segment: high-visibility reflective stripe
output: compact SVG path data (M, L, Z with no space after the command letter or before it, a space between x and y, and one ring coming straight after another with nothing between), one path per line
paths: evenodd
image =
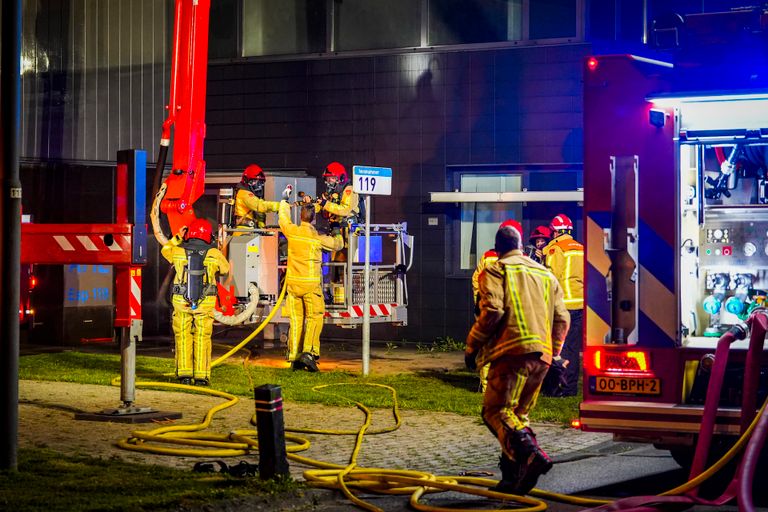
M521 335L524 337L529 335L529 331L518 292L512 277L513 274L526 272L526 271L518 266L507 265L507 282L511 298L512 306L515 312L515 315L518 321L518 325Z
M549 328L552 324L552 320L550 317L550 302L551 280L554 276L547 276L544 280L545 288L544 292L545 296L545 321L544 325L546 326L546 344L548 347L552 347L551 338L551 329Z
M298 353L298 348L300 332L302 326L299 325L298 315L296 309L297 298L289 293L287 297L288 303L290 327L289 338L289 352L288 357L289 361L294 361Z
M299 276L287 275L286 278L287 281L296 283L297 282L303 283L308 282L313 283L317 282L321 282L323 276L307 276L309 277Z
M525 427L524 423L519 419L514 410L518 407L524 386L527 380L527 375L524 370L516 370L516 375L515 384L510 397L509 406L506 411L505 411L514 424L516 429L519 430Z
M570 255L564 255L566 259L566 265L564 278L565 290L565 300L567 301L571 299L572 295L570 287L571 265L571 259Z

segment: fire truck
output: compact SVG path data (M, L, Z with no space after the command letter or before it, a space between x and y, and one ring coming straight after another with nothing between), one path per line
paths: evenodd
M167 240L165 221L173 235L196 218L195 206L215 182L219 189L218 242L227 252L233 270L220 283L216 321L230 325L257 322L274 308L280 291L285 265L285 241L276 228L244 231L233 226L231 212L234 196L233 185L239 181L240 174L214 173L206 179L206 163L204 159L206 80L210 0L176 0L168 117L164 120L155 174L155 199L151 211L152 227L159 244ZM344 263L324 262L324 289L327 308L324 322L353 328L363 322L365 287L371 291L369 308L371 323L407 324L407 286L405 274L412 262L413 237L408 235L406 223L383 225L371 225L373 253L370 282L365 283L363 277L363 256L357 249L363 246L360 225L352 224L343 229L348 256ZM293 185L294 203L300 191L314 197L316 179L303 172L267 172L266 200L279 201L285 184ZM160 184L173 135L171 171ZM288 315L280 309L273 318L274 323L288 323ZM277 226L276 213L267 217L267 225ZM202 212L202 200L197 206Z
M670 48L671 62L628 55L593 56L584 61L585 216L586 236L583 402L580 407L582 429L613 433L616 439L650 442L671 450L677 460L689 463L702 419L702 411L718 338L730 329L743 323L754 309L765 306L768 293L768 63L768 11L755 8L722 13L679 16L655 26L653 43ZM742 392L747 360L747 339L732 344L713 433L724 438L739 435L742 425ZM758 406L768 394L767 359L761 349L762 368L754 378Z

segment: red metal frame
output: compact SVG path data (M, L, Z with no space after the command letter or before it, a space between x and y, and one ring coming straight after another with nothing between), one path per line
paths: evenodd
M141 320L141 265L146 259L144 212L144 200L145 190L138 184L145 180L144 162L145 158L143 152L131 151L120 151L116 171L115 224L45 224L21 223L21 264L71 264L112 265L115 270L115 327L130 327L132 320ZM141 163L137 163L137 153L141 153ZM134 173L130 172L129 165L134 165ZM131 187L131 178L136 178L135 183Z
M25 264L68 264L72 263L100 265L128 265L132 263L132 236L133 226L129 224L44 224L24 223L22 227L21 262Z
M210 0L176 0L171 82L167 117L162 126L163 144L169 144L172 126L174 130L174 141L172 171L165 181L167 187L165 196L160 206L161 211L167 215L172 234L178 233L183 226L188 226L196 218L193 207L196 200L203 194L205 177L205 163L203 156L205 133L205 111Z

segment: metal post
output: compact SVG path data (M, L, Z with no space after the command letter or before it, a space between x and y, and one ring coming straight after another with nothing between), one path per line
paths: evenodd
M285 442L285 434L283 412L283 404L280 386L265 384L254 389L255 406L258 436L259 460L259 471L261 479L270 479L281 476L286 476L290 473Z
M365 233L365 247L364 278L363 282L364 290L364 310L362 332L362 360L363 368L362 370L363 376L368 376L369 372L370 348L370 290L369 286L370 280L370 213L371 209L370 204L370 195L365 195L366 222Z
M136 344L129 332L129 328L125 327L119 327L121 351L121 399L124 407L130 407L135 401L135 374L136 352Z
M0 165L0 176L2 183L0 202L0 245L2 261L1 271L5 279L0 296L0 381L0 469L17 470L18 444L18 398L20 267L21 213L21 185L19 177L19 143L21 82L20 78L22 7L22 0L5 0L2 4L2 25L1 30L3 37L0 59L1 73L0 78L0 129L2 133L2 161Z

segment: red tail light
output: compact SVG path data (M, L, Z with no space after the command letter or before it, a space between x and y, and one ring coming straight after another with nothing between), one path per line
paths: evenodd
M650 355L648 352L641 350L618 351L598 349L594 352L592 361L595 369L601 372L612 373L651 373Z
M595 71L598 66L598 60L594 57L589 57L586 62L587 68L591 71Z
M34 276L30 276L29 281L29 289L31 290L35 288L37 284L37 278Z

